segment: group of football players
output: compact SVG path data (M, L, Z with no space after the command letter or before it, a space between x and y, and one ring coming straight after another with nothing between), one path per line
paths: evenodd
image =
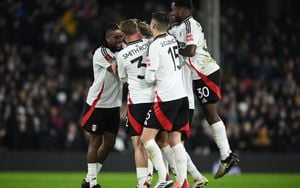
M133 143L137 180L137 188L150 188L154 166L158 173L158 180L154 187L159 188L169 187L178 188L189 188L190 186L187 180L187 172L194 178L193 188L207 186L208 181L197 169L185 149L184 144L188 139L193 112L195 108L195 97L200 103L206 119L212 129L213 137L220 151L221 162L214 178L219 178L223 176L239 161L236 154L231 151L226 133L225 125L218 115L218 102L221 98L220 83L220 67L210 55L207 49L205 38L200 24L192 17L192 4L190 0L173 0L171 6L171 13L159 11L153 13L150 25L145 22L135 19L128 19L121 22L120 26L115 23L108 23L104 28L101 40L101 46L94 52L93 61L94 81L89 90L83 112L82 127L90 133L89 144L87 156L88 172L82 183L81 188L101 188L97 181L97 176L101 169L104 162L114 145L120 122L120 107L122 103L122 85L127 81L128 87L127 110L127 131ZM169 169L175 176L175 182L169 175Z

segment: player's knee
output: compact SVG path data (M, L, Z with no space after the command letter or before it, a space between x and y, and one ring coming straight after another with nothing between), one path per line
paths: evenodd
M94 150L96 150L97 151L101 144L101 143L100 139L91 139L89 145L89 149Z
M214 114L206 116L206 119L207 121L210 125L219 121L220 121L220 119L218 115L217 114Z
M211 124L219 121L220 119L217 111L212 109L208 110L207 110L203 113L205 113L205 117L208 123Z

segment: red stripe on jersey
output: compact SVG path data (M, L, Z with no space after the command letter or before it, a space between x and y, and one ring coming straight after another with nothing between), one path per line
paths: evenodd
M143 128L141 124L139 124L139 123L132 115L129 109L129 107L127 107L127 112L128 120L132 126L139 135L143 134L142 133Z
M193 65L190 58L188 58L190 66L195 70L198 75L211 90L213 90L214 94L215 92L219 99L221 99L222 98L219 86L218 86L213 82L206 76L196 69Z
M102 92L103 94L104 86L104 81L101 88L101 89L95 100L93 102L91 107L88 112L84 115L81 121L81 126L83 127L91 116L95 109L95 107L97 103L100 99L101 97Z
M180 130L181 131L185 132L185 133L187 136L188 138L190 135L190 126L188 121Z
M160 108L159 103L160 102L155 102L154 105L154 112L159 122L162 126L164 129L165 130L169 131L172 130L173 125L172 124L162 111Z

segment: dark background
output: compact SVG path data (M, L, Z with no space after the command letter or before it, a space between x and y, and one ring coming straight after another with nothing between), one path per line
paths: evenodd
M87 91L93 79L92 68L92 52L98 45L99 37L103 24L110 20L118 22L128 18L137 18L149 21L153 11L158 10L170 11L170 1L149 0L141 1L136 0L124 1L69 0L65 1L51 0L21 1L2 0L0 6L0 151L86 151L88 135L82 131L79 122ZM227 133L233 150L243 152L300 152L300 146L300 90L299 86L300 64L300 45L299 1L293 0L270 0L254 1L220 0L220 41L222 76L222 91L223 99L220 105L220 114L227 127ZM192 136L187 146L188 150L195 154L206 155L218 151L211 135L210 129L203 117L201 110L198 105L192 126ZM131 150L130 141L126 135L124 123L122 122L115 150L118 151ZM201 12L201 1L194 1L195 7L195 15L201 24L203 20ZM124 110L122 116L124 121Z

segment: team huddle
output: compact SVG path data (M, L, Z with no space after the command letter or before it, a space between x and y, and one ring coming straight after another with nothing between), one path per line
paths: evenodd
M152 13L152 17L150 25L142 21L135 19L124 20L119 26L115 23L109 23L104 28L100 47L94 52L93 61L94 81L89 90L84 108L82 120L82 127L90 133L90 141L87 154L88 172L82 183L81 188L101 188L97 181L97 176L101 169L104 162L114 145L120 122L120 108L122 101L121 95L123 83L128 82L127 115L127 132L131 138L134 150L137 180L137 188L150 188L154 168L158 174L158 180L155 184L155 188L171 187L176 188L189 188L190 186L187 180L187 172L194 178L193 188L205 187L209 182L197 169L185 149L184 144L188 139L193 112L195 108L194 94L199 101L206 119L212 129L213 137L219 149L221 162L214 178L219 178L225 175L233 165L237 164L239 158L231 151L228 141L224 124L218 115L217 106L218 102L221 98L220 85L220 67L211 57L206 47L206 42L200 25L192 16L192 3L188 0L173 0L171 7L171 14L160 11ZM169 171L175 175L175 181L169 175Z

